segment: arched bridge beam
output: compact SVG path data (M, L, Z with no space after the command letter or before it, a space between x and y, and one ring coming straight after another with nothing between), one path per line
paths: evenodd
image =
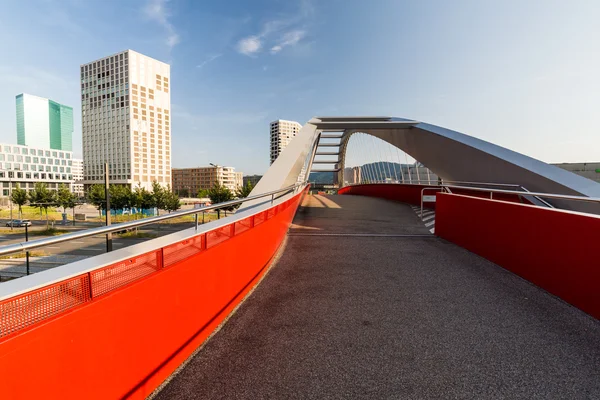
M256 193L278 189L307 178L320 132L335 130L344 132L340 149L342 154L339 166L343 169L348 141L353 133L362 132L375 136L399 148L421 162L444 180L518 184L531 191L596 197L600 197L600 185L595 182L535 159L480 139L441 127L409 119L386 117L315 117L310 120L270 168L255 189ZM598 212L596 205L579 203L557 204L561 207L591 212Z

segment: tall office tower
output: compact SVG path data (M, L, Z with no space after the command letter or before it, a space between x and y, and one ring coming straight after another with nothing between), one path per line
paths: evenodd
M279 120L270 123L270 163L272 164L283 150L288 145L292 138L298 134L302 126L302 125L295 121Z
M122 52L82 65L81 70L84 182L86 188L93 184L100 184L104 182L104 166L107 161L109 165L109 179L111 183L127 185L133 187L140 186L149 189L154 181L166 186L171 185L170 65L164 63L130 50Z
M16 96L17 136L18 144L43 148L67 151L72 151L73 119L73 108L45 98L23 93Z

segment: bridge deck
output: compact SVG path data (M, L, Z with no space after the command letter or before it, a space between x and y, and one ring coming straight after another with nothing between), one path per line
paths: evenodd
M222 328L158 394L160 399L219 398L499 398L598 398L600 394L600 324L592 318L492 263L434 236L398 236L393 234L420 235L429 233L409 206L383 200L353 196L309 196L297 215L284 251L274 267L255 291ZM367 235L345 236L350 233Z

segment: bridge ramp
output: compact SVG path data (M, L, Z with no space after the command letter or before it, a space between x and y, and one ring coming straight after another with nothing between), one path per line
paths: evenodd
M596 320L531 284L482 258L430 234L408 205L373 198L349 196L307 196L302 209L298 212L283 252L263 281L224 326L157 395L158 399L230 398L247 399L270 398L473 398L600 398L600 324ZM306 235L307 231L331 235Z

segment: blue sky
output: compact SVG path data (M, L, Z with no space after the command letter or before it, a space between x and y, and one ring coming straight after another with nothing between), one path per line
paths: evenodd
M483 1L319 0L256 0L250 1L134 0L32 0L4 2L0 21L0 142L16 142L15 95L24 92L50 98L75 108L74 152L81 154L81 126L78 75L80 64L129 48L171 64L173 167L206 165L210 162L233 166L246 173L263 173L268 166L268 122L277 118L290 119L304 123L314 115L389 115L416 119L454 129L549 162L600 161L600 1Z

